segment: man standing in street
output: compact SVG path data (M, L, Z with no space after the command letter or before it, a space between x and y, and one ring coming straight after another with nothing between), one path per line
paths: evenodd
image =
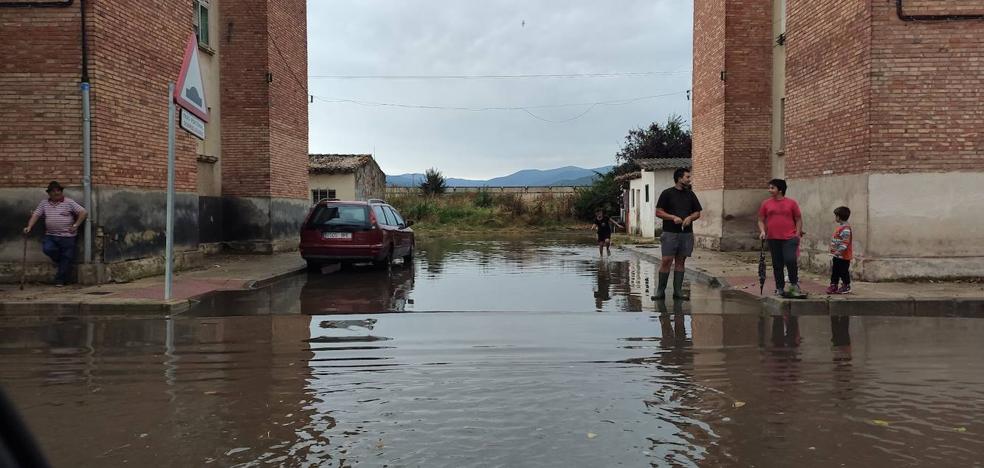
M759 238L767 241L771 253L776 289L776 295L798 297L802 295L798 283L798 258L800 239L803 235L801 211L796 201L785 196L788 184L782 179L772 179L768 184L769 197L762 203L758 213L758 226L760 231ZM788 275L790 283L789 290L785 289L784 267Z
M43 217L45 221L45 234L42 245L43 252L54 261L57 266L57 273L54 280L55 286L63 286L68 283L71 266L75 258L77 229L87 217L87 211L73 200L64 196L62 186L56 181L51 181L47 189L48 199L41 201L33 213L23 231L24 235L28 235L39 219Z
M672 265L674 273L673 283L674 287L673 298L678 299L689 299L682 289L684 279L686 258L691 256L694 248L693 221L700 219L702 207L697 197L692 190L690 169L680 168L673 173L675 185L663 191L657 199L655 216L663 220L661 238L661 259L657 292L653 299L660 300L665 299L665 291Z

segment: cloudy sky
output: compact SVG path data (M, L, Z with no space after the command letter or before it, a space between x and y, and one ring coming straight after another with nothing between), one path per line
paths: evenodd
M308 5L309 87L316 100L310 105L310 151L316 153L373 153L386 174L420 172L432 166L452 177L487 179L523 169L548 169L570 165L596 167L611 164L628 130L679 114L689 123L690 105L685 93L691 82L692 1L688 0L371 0L309 0ZM531 77L527 75L583 75L559 77ZM615 76L582 76L598 74L620 74Z

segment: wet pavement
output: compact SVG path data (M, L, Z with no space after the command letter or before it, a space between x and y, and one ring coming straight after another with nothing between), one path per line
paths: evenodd
M836 317L760 318L758 305L694 284L692 302L652 302L655 266L624 251L601 261L589 238L533 241L422 240L414 265L394 265L390 272L358 267L326 275L297 275L256 291L215 294L185 313L167 319L11 320L0 321L0 382L23 413L55 466L865 466L982 466L984 398L984 320L963 318Z

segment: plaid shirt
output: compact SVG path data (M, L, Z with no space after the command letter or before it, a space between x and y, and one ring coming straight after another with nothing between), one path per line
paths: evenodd
M61 202L52 202L50 199L41 201L37 208L34 210L33 214L39 217L43 217L45 221L46 235L62 237L73 237L77 234L69 229L85 210L80 205L70 198L65 197Z

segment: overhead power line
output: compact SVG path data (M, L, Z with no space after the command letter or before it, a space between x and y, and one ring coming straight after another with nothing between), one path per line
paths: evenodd
M459 79L463 80L486 79L524 79L547 78L604 78L658 76L668 76L684 74L690 74L691 70L679 70L676 71L617 72L605 73L579 73L557 74L514 74L492 75L310 75L309 79L333 79L346 80L369 79L392 80L446 80Z
M327 103L346 103L369 107L387 107L409 109L444 110L475 112L502 111L521 111L536 119L551 123L564 123L579 119L599 106L614 106L625 105L641 101L676 95L685 95L687 90L675 92L613 100L590 102L541 105L521 106L486 106L480 107L423 105L367 101L351 99L340 99L321 96L311 96L312 102L316 100ZM547 119L536 114L531 110L538 109L575 107L588 106L584 111L570 118L559 120Z

